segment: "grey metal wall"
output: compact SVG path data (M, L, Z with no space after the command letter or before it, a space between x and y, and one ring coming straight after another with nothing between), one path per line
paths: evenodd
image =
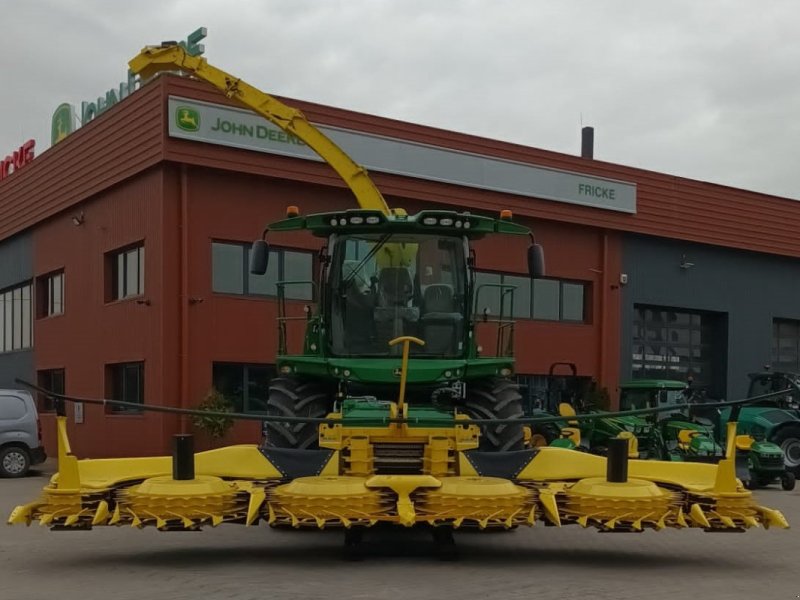
M32 236L29 232L20 234L6 240L0 241L0 290L31 280L33 276L33 243ZM14 378L21 377L30 380L34 377L34 355L32 349L4 353L0 353L0 388L18 387L14 382Z
M631 379L632 326L635 304L642 304L727 313L727 383L723 392L729 399L743 397L747 390L747 373L759 370L771 361L773 318L800 319L800 261L776 256L643 236L629 235L623 241L623 273L628 274L628 283L622 287L621 381ZM685 255L685 262L694 264L689 269L679 267Z

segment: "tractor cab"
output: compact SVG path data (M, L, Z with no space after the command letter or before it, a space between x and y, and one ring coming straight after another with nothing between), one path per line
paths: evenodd
M675 405L686 403L689 399L691 391L688 385L684 382L671 380L636 380L620 384L620 401L619 406L621 411L660 407L665 408ZM669 417L669 412L659 413L661 418Z
M747 374L750 380L747 398L753 398L762 395L785 391L785 394L755 402L752 406L773 406L797 411L800 407L800 374L767 370L761 372Z

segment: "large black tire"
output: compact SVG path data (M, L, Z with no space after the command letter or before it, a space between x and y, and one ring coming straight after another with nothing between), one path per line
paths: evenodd
M493 378L485 380L480 380L467 384L467 396L463 411L472 418L479 419L517 419L522 418L524 414L521 396L518 385L509 379L501 378ZM523 424L506 423L502 424L481 426L480 450L489 451L511 451L524 449L524 431Z
M30 468L31 461L29 452L24 448L17 446L8 446L0 450L0 476L8 478L16 478L25 476Z
M318 383L300 380L290 377L278 377L271 380L267 405L267 415L276 416L324 418L330 410L330 398L326 389ZM319 423L296 423L268 422L265 444L270 447L300 449L318 449L318 433Z
M780 428L770 441L781 447L784 454L784 461L787 469L797 476L800 476L800 424L793 424Z

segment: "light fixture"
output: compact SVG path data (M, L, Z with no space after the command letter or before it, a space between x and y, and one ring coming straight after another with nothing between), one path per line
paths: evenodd
M686 256L687 255L683 254L679 266L682 269L687 270L695 266L695 263L689 262L686 260Z
M73 225L78 226L83 225L85 221L85 217L83 212L79 213L79 214L72 216L72 221Z

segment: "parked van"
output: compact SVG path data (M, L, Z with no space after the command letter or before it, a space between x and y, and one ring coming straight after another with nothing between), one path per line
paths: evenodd
M0 389L0 477L23 477L32 465L42 463L47 458L42 444L41 429L34 400L29 392L21 390L10 390Z

